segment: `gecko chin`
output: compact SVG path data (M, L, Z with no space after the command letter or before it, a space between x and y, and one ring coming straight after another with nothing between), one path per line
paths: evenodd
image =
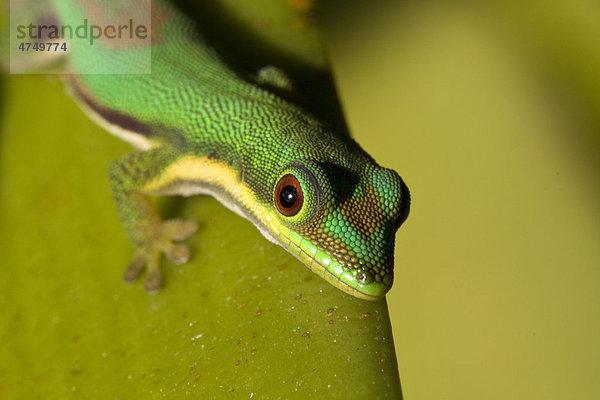
M339 289L358 298L369 300L376 300L384 296L391 288L393 281L392 273L386 274L381 280L367 271L346 265L345 261L332 256L326 251L279 222L277 218L268 217L269 233L280 245L297 258L315 273L328 282ZM393 266L393 259L390 264Z

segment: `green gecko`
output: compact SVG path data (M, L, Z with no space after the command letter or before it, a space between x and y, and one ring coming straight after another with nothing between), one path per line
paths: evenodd
M359 298L373 300L383 296L392 287L395 233L408 214L410 193L397 172L381 167L354 141L333 134L326 125L298 106L280 97L262 85L244 79L223 62L215 50L198 35L194 23L168 1L152 1L152 74L80 74L92 63L108 63L117 70L123 61L118 52L126 52L135 59L138 48L116 48L98 39L99 52L92 54L84 44L71 53L65 77L77 101L93 120L138 149L115 160L109 167L109 177L119 217L135 250L133 260L123 276L127 282L135 280L146 269L145 287L150 292L157 292L162 284L160 261L162 253L174 263L185 263L190 257L189 247L178 242L191 236L197 229L196 222L178 219L163 221L148 201L148 196L209 194L238 214L252 222L267 239L281 246L299 259L314 272L336 287ZM91 18L85 1L61 1L54 2L61 21L80 21ZM103 2L110 8L137 5L133 2Z

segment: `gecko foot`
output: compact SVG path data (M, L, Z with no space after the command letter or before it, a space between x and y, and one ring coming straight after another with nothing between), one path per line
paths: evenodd
M162 285L162 275L160 271L160 257L162 252L172 263L179 265L188 261L190 256L190 251L187 245L174 243L174 241L179 241L187 239L195 233L197 229L197 224L195 221L174 219L163 222L150 241L145 245L137 248L133 259L124 274L124 280L129 283L135 281L141 274L146 267L147 272L145 283L145 290L153 294L158 292Z

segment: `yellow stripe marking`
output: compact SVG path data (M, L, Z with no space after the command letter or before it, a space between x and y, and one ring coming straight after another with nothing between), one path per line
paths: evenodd
M205 157L186 156L178 159L164 170L162 174L144 186L145 191L160 194L178 195L189 196L199 194L210 194L232 211L254 223L255 225L267 239L279 245L281 243L264 227L269 225L263 222L269 216L269 212L266 208L259 204L252 190L240 181L238 172L223 162ZM208 185L220 188L232 199L224 197L222 193L214 191ZM241 209L240 204L246 209ZM175 186L171 186L175 183L179 183Z

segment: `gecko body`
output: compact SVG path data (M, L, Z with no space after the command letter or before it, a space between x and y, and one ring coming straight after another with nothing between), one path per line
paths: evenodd
M256 226L266 238L280 245L333 285L355 296L370 300L382 297L393 284L394 234L406 217L409 205L408 190L396 172L381 167L353 141L334 134L325 124L301 108L255 82L247 81L223 62L215 50L198 34L194 23L168 1L152 1L151 74L80 74L92 64L105 63L116 70L146 54L144 48L116 48L100 38L93 53L85 43L75 43L68 65L67 81L80 105L95 121L136 148L135 152L122 156L110 165L109 174L118 214L135 249L133 260L125 272L125 279L132 282L146 269L146 288L153 293L161 287L160 254L177 263L187 262L189 249L178 242L192 235L196 229L195 222L179 220L163 221L148 201L148 196L209 194ZM55 6L62 21L91 19L86 1L56 1ZM105 2L110 12L124 5L135 10L136 0L125 2Z

